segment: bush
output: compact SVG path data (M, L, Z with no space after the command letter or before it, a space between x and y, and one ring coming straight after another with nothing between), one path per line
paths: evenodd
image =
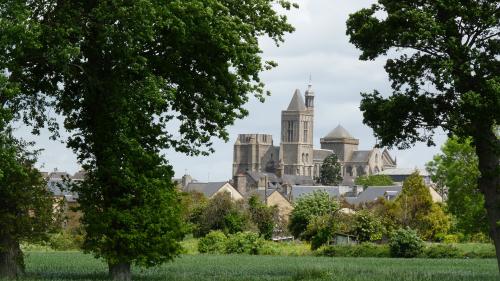
M405 229L399 229L393 233L389 243L391 257L413 258L421 255L423 250L424 244L418 235L417 232L409 228Z
M390 254L388 245L381 245L370 243L363 243L358 245L345 245L325 246L320 248L315 254L321 256L340 257L390 257Z
M199 240L198 245L198 251L201 253L225 254L225 247L227 240L227 238L225 234L221 231L211 231L204 237Z
M451 245L434 244L429 246L425 248L421 257L434 259L445 258L461 258L462 256L458 248L455 247Z
M264 244L264 240L256 233L250 232L239 232L241 233L236 233L229 236L226 242L226 253L231 254L253 254L256 255L257 253L258 255Z
M460 236L456 234L448 234L443 236L442 242L448 244L459 243L461 240Z
M73 235L65 231L54 234L49 237L48 245L54 250L59 251L75 250L80 249L83 243L83 236L81 235L76 235L78 234Z

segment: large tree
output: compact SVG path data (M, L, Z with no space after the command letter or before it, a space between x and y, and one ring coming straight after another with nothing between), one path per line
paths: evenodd
M477 180L479 176L477 155L476 155L470 139L461 139L453 137L448 139L441 149L442 153L434 156L433 160L428 163L427 167L432 176L433 181L439 185L442 190L447 189L447 209L456 219L456 229L468 235L480 233L487 233L488 226L484 206L484 196L479 190L477 186Z
M351 15L347 22L347 33L352 43L362 51L361 60L373 60L380 56L389 55L385 68L392 83L393 94L385 97L378 92L362 94L361 109L364 115L364 123L372 127L381 145L409 148L416 142L423 141L432 146L435 130L440 127L448 133L463 137L472 137L479 163L479 189L484 194L491 236L494 240L500 265L500 175L499 161L500 157L500 141L492 129L500 122L500 64L498 58L500 54L500 1L487 0L425 0L421 1L403 0L380 0L369 8L363 9Z
M0 278L17 278L24 270L23 254L20 248L20 243L24 241L35 242L45 238L47 233L54 224L53 202L52 197L41 174L34 166L36 159L36 152L30 151L30 144L15 138L12 134L12 122L18 120L22 116L22 112L14 109L19 106L18 99L20 94L19 89L15 84L9 83L6 75L0 74Z
M17 278L24 270L24 263L23 254L20 248L20 242L35 242L47 238L46 234L54 225L53 201L50 193L47 189L45 181L40 173L34 166L37 152L32 150L31 144L14 137L12 126L14 122L23 121L32 125L35 133L48 120L45 114L40 114L47 103L45 99L36 97L21 91L19 84L9 81L9 72L5 71L7 67L6 64L9 53L17 51L11 45L16 38L18 42L18 46L31 44L26 28L21 22L5 25L10 20L0 15L0 154L0 278ZM0 3L0 14L3 8Z
M26 39L14 38L4 60L11 81L21 85L22 91L35 95L41 93L50 96L57 111L65 117L64 126L71 133L67 145L74 150L87 175L83 184L74 187L80 193L79 202L84 214L82 220L86 233L84 248L107 261L112 279L131 279L130 264L150 266L169 260L179 253L178 241L183 235L179 213L178 198L171 180L174 172L160 151L169 148L191 155L210 152L212 137L229 138L225 127L248 114L243 107L253 93L260 99L265 96L263 83L259 80L259 73L275 64L262 61L258 41L260 36L269 36L279 44L285 33L293 30L284 16L278 15L272 0L173 0L169 1L149 0L136 1L124 0L85 1L63 0L34 1L8 0L0 4L0 35L6 26L19 25L28 30ZM280 0L281 6L288 9L292 6L288 1Z

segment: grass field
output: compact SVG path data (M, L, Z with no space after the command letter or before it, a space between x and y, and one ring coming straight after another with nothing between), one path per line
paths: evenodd
M496 261L492 259L442 259L438 260L416 259L354 258L335 258L304 256L300 257L286 256L235 256L185 255L171 263L158 267L144 270L134 269L134 280L174 280L186 281L197 280L201 281L210 280L313 280L366 281L414 281L427 280L446 281L469 280L498 280ZM27 276L20 280L77 280L81 281L90 280L106 280L106 265L90 256L77 252L29 252L26 258Z

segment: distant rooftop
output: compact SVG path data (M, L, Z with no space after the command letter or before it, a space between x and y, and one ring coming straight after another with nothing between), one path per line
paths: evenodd
M414 173L416 171L418 171L420 175L426 177L431 175L425 170L420 169L416 168L390 168L392 169L387 169L379 172L378 174L381 175L395 176L400 175L410 175Z
M354 138L345 128L340 125L339 125L324 137L326 139L354 139Z

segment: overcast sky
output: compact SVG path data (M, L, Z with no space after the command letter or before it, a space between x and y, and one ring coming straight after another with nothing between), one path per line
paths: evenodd
M361 0L349 1L315 0L299 0L300 9L287 12L289 19L296 29L294 33L286 36L286 42L278 48L269 40L262 40L265 60L275 60L279 65L276 69L263 73L262 78L273 95L266 99L265 103L260 103L254 98L245 106L251 114L243 120L238 120L229 130L231 138L229 142L215 141L215 153L208 157L191 158L171 151L167 151L167 157L174 168L177 177L181 177L186 171L199 181L224 181L230 179L232 171L232 156L233 144L239 133L262 133L273 134L274 145L279 145L281 110L286 109L296 87L303 93L307 87L310 74L315 94L315 112L314 145L319 149L319 140L340 123L355 137L360 139L359 149L363 150L373 148L375 141L372 130L362 123L362 114L359 110L360 92L370 91L376 89L384 93L390 93L388 78L383 68L384 59L366 62L357 60L360 52L349 43L345 31L345 22L349 14L368 6L374 1ZM40 137L32 138L27 129L20 128L17 134L36 141L39 148L46 149L39 157L39 166L45 171L51 171L55 168L73 173L80 169L75 156L61 141L50 141L45 131ZM437 147L428 148L423 143L405 151L391 150L392 155L397 157L398 167L423 167L439 150L446 137L443 132L436 135Z

